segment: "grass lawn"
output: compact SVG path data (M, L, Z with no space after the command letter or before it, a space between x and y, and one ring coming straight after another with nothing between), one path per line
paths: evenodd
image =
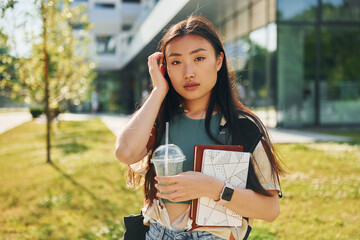
M113 157L115 138L100 120L93 120L84 122L62 122L60 127L55 125L54 132L52 158L55 165L45 164L45 125L32 121L0 135L0 239L120 239L124 230L122 222L122 216L140 212L143 196L142 191L134 191L126 188L124 180L126 173L126 168Z
M280 144L278 147L289 170L290 174L282 178L282 186L284 197L280 200L281 208L281 213L274 223L269 223L258 220L255 221L255 230L249 239L285 239L289 240L294 239L319 239L323 240L336 239L360 239L359 219L360 215L360 145L355 144L356 139L351 144L341 143Z
M115 138L99 119L82 122L62 122L60 127L54 125L54 136L52 156L55 165L45 164L45 125L34 122L30 122L0 135L0 240L5 239L121 239L124 230L122 220L122 216L139 212L142 203L143 195L141 190L136 191L127 189L125 183L126 168L116 160L113 154ZM256 220L254 229L249 239L360 239L359 221L360 211L360 146L357 140L350 144L338 143L286 144L277 145L291 174L282 178L282 188L285 196L281 199L281 213L274 223L269 223ZM360 139L358 134L354 134L355 139Z

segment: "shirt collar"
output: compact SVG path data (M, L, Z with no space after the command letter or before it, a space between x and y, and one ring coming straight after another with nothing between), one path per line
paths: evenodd
M227 122L224 116L223 115L220 122L220 126L223 127L224 127Z

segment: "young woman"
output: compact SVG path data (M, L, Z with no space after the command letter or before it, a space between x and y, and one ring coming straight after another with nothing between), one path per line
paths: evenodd
M174 236L184 236L178 239L245 239L249 235L254 218L272 221L279 215L279 201L280 189L277 175L282 172L265 128L257 117L238 101L232 87L232 80L229 73L224 49L214 25L205 18L192 16L187 19L172 26L160 41L160 51L148 57L148 65L153 87L152 91L143 105L133 116L125 129L117 139L116 148L116 156L122 162L129 165L133 171L145 175L145 203L142 210L145 224L150 224L150 229L146 235L146 239L174 239ZM225 183L220 180L192 170L193 148L194 144L227 144L242 145L245 152L252 152L246 189L232 187L234 191L230 201L222 201L223 205L244 217L242 227L202 227L191 229L191 220L189 216L190 200L206 196L216 201L220 200ZM154 167L150 162L151 154L154 149L164 143L165 122L170 122L169 141L182 149L186 157L182 173L176 176L160 177L155 175ZM168 183L172 185L158 185L158 181Z

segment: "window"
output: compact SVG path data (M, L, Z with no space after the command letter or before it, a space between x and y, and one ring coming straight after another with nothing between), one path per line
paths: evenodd
M278 13L278 20L297 21L309 21L313 22L316 20L316 16L317 4L318 0L279 0L277 1L278 7L277 5Z
M360 48L354 46L360 46L360 31L359 27L347 26L327 26L322 28L322 35L321 42L322 46L321 63L320 101L320 122L323 124L356 123L360 123L360 82L359 71L360 61L359 57L360 53Z
M122 30L125 31L129 31L132 27L132 25L130 24L125 24L122 26Z
M123 0L124 3L140 3L140 0Z
M307 26L300 26L284 25L280 24L278 27L278 38L277 79L277 87L278 97L277 101L278 121L279 126L292 126L310 125L315 124L315 90L316 68L316 31L315 27Z
M115 54L116 50L116 40L115 36L103 35L96 37L96 50L97 54Z
M115 4L113 3L95 3L95 7L101 9L111 9L115 8Z
M348 0L323 0L322 7L322 19L325 21L360 21L360 1Z

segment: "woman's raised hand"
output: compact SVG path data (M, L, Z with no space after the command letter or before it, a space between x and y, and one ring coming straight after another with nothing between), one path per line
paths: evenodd
M161 63L164 57L163 53L159 52L154 53L148 57L148 65L150 76L152 80L153 90L158 90L164 94L164 96L166 95L169 89L169 86L164 76L165 74L165 67L163 64L159 64L159 62Z
M129 165L138 162L146 156L148 152L146 147L155 121L162 103L169 89L167 81L162 73L165 69L160 63L164 56L160 51L149 56L148 61L149 72L152 80L153 90L140 109L133 115L131 119L117 139L115 155L120 161Z

